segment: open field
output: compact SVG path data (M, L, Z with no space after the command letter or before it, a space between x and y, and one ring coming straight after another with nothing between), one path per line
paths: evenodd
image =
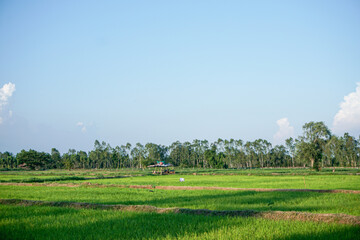
M183 214L164 214L102 210L78 209L51 207L32 207L0 206L0 233L8 239L124 239L285 239L357 239L360 233L358 226L308 222L260 219L254 218L236 218L217 216L198 216Z
M290 191L272 192L205 190L169 190L155 189L154 186L194 186L248 188L304 189L306 184L306 189L335 189L360 190L360 176L346 174L326 174L312 175L307 172L294 174L280 173L278 169L262 175L257 169L250 175L219 172L214 175L209 172L204 175L193 175L191 171L174 175L160 176L152 176L147 173L140 176L139 171L55 171L46 171L38 172L32 171L0 172L0 179L4 182L8 182L12 185L0 184L0 199L19 199L61 203L69 203L73 202L95 204L121 204L131 207L136 205L163 208L206 209L217 211L255 211L259 213L269 213L277 211L288 212L294 215L309 214L339 214L334 217L348 216L360 219L360 194L315 192L294 192ZM90 235L95 239L202 239L360 239L360 226L325 222L315 222L310 218L305 221L291 220L287 217L268 219L249 217L205 216L186 213L179 214L169 213L150 213L139 211L133 212L96 209L75 209L66 207L46 206L17 206L0 204L0 234L8 239L52 239L57 238L80 239ZM125 188L120 186L129 186L150 185L150 189ZM179 177L185 177L185 182L179 182ZM28 180L29 184L15 183ZM41 179L46 183L36 183ZM122 177L120 178L103 178L105 177Z
M360 194L327 193L305 192L264 192L242 191L196 190L159 190L116 188L63 187L16 186L0 186L0 199L24 199L29 200L52 201L82 202L108 204L143 205L149 205L159 207L178 207L196 209L225 210L249 210L247 209L262 211L274 210L283 211L294 211L320 213L343 213L353 215L360 216Z
M334 175L353 174L360 173L360 168L345 168L337 167L333 173L334 168L324 168L318 172L308 168L265 168L243 169L212 169L190 168L176 168L176 172L183 174L191 174L195 173L200 174L221 174L228 175L228 174L235 175L233 174L240 175L246 175L250 174L259 175L314 175L327 175L329 174Z
M303 168L274 168L252 169L213 169L191 168L175 168L177 174L188 175L196 174L201 175L260 175L264 176L281 175L356 175L356 174L360 175L360 168L336 168L336 172L333 172L333 168L324 168L319 172L314 171L313 169ZM88 169L70 170L56 169L40 171L23 171L19 170L5 171L0 171L0 180L16 179L39 178L69 177L76 177L93 178L108 177L127 176L152 175L152 169L148 168L143 170L139 169L132 169L126 168L124 169L110 169L106 170Z
M308 169L265 169L261 170L257 169L243 170L207 170L197 169L196 175L193 174L194 169L183 170L179 168L179 172L175 175L159 176L160 175L153 176L150 171L133 170L125 169L123 170L82 170L72 171L60 170L38 171L18 171L0 172L0 182L54 182L58 181L65 182L77 182L75 183L87 182L101 184L138 185L167 186L211 186L222 187L245 188L268 188L291 189L337 189L360 190L360 175L356 175L357 169L338 169L336 174L329 171L325 174L320 174ZM184 177L186 182L179 182L179 177Z
M144 174L144 171L131 169L127 169L123 170L74 170L70 171L66 170L57 170L35 171L0 171L0 182L28 182L40 180L53 181L68 179L76 179L97 178L112 177L125 176L123 175L130 176L136 176ZM146 174L150 174L149 170Z
M360 176L350 175L327 175L291 176L269 176L225 175L187 175L175 174L177 175L155 176L144 176L123 178L111 179L105 179L83 180L77 182L86 182L102 184L136 185L170 186L213 186L222 187L245 188L268 188L291 189L343 189L360 190ZM186 182L179 182L180 177L184 178ZM65 182L75 182L70 180Z

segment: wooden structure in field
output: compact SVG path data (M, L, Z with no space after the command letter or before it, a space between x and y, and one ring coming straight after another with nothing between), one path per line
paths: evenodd
M147 166L150 168L154 168L153 174L165 175L170 174L175 174L175 171L172 164L167 164L163 161L157 161L157 164Z

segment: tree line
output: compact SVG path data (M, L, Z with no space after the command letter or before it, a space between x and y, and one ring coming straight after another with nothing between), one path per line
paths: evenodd
M303 127L303 134L296 139L290 138L286 139L285 145L273 145L265 139L259 139L252 141L246 141L231 139L219 139L213 142L195 139L191 142L181 142L177 141L168 146L152 143L145 144L137 143L133 146L129 143L120 146L112 147L107 142L95 140L94 149L88 152L71 149L66 153L62 154L55 148L51 148L51 153L41 152L30 149L29 151L23 150L15 155L8 152L0 153L0 168L12 169L21 167L32 169L98 169L121 168L143 168L158 161L164 161L180 167L215 168L253 168L276 167L309 167L319 170L323 167L360 167L360 135L358 139L346 133L342 136L333 135L327 126L322 122L308 122Z

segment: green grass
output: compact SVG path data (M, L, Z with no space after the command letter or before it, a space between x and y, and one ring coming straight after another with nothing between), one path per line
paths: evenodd
M82 202L108 204L143 205L150 205L160 207L176 207L198 209L223 210L250 210L266 211L270 210L289 211L295 211L319 213L342 213L360 216L360 194L327 193L305 192L269 192L235 191L203 190L158 190L115 188L114 187L104 188L74 187L49 187L27 186L0 186L0 198L5 199L20 199L31 200L54 201Z
M267 176L276 175L350 175L360 174L360 169L354 168L337 168L334 174L331 168L324 168L321 172L317 172L312 169L304 168L269 168L259 169L261 168L253 169L213 169L191 168L175 168L177 174L189 175L193 174L208 175L212 174L221 175L249 175L247 174ZM152 175L152 168L147 168L143 170L137 169L123 168L125 169L81 169L71 170L57 169L36 171L22 170L16 169L16 171L12 170L3 171L5 170L0 168L0 180L5 180L10 176L17 179L22 179L22 177L46 177L44 176L53 177L75 176L82 177L96 177L101 176L106 177L110 177L128 175L138 176L139 175Z
M78 181L79 182L87 182L103 184L137 185L169 186L212 186L223 187L246 188L268 188L291 189L337 189L360 190L360 176L356 175L320 175L298 176L262 176L226 175L222 176L216 175L185 175L175 174L177 175L153 176L144 176L124 178L114 179L102 179ZM185 177L185 182L179 182L180 177ZM67 181L71 183L75 181Z
M0 205L0 239L7 239L360 239L360 228L356 226L323 223L245 218L233 218L221 216L200 216L181 214L163 214L101 210L79 209L34 206L30 207L11 206ZM136 189L109 187L108 188L80 187L9 186L0 185L0 199L19 199L49 201L84 202L105 204L150 205L160 207L178 207L196 209L225 210L248 210L267 211L271 210L322 213L342 213L360 216L360 194L301 192L269 192L202 190L180 190ZM44 182L78 183L87 182L103 184L171 186L210 186L244 188L265 188L304 189L304 177L307 189L337 189L360 190L360 176L355 174L359 169L337 169L334 175L331 169L326 169L320 174L308 169L269 169L229 170L177 169L177 175L153 176L149 170L120 169L122 170L80 170L72 171L60 170L38 171L0 171L0 181L11 182ZM125 175L135 176L128 178L80 180L86 178L102 178ZM180 177L186 178L184 183L179 182ZM192 175L195 171L198 175Z
M332 168L324 168L318 172L313 169L307 168L265 168L243 169L213 169L191 168L176 168L176 172L182 174L190 174L194 173L201 174L223 174L225 175L230 174L245 175L249 174L260 175L270 175L274 174L287 175L334 175L353 174L360 173L360 168L336 168L334 173Z
M141 174L142 170L130 169L123 169L119 170L77 170L73 171L63 170L57 170L35 171L6 171L0 172L0 182L50 182L54 181L75 180L83 180L87 178L99 178L116 177L129 176L127 175L137 176Z
M45 182L51 182L62 181L77 180L75 181L81 180L85 180L85 178L84 177L70 176L49 177L47 176L40 176L28 178L27 176L27 178L23 176L16 176L11 175L4 177L4 175L0 181L0 182L4 182L21 183L26 183Z
M38 178L45 178L66 177L82 177L86 178L107 177L111 177L127 175L139 175L143 173L143 171L136 169L103 170L99 170L93 169L95 170L70 170L72 171L64 170L56 170L34 171L0 171L0 180L15 179Z
M28 175L23 175L7 174L0 174L0 181L4 182L16 180L22 180L27 179L34 178L34 176ZM36 176L36 178L43 179L50 178L47 176Z
M199 216L180 214L162 214L100 210L78 209L51 207L31 207L9 206L0 205L0 235L4 239L280 239L284 240L291 239L359 239L360 231L359 227L346 225L278 220L279 221L251 218L240 218Z

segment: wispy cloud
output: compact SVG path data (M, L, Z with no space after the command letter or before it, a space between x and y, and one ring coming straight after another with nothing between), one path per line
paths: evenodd
M273 137L275 145L276 144L281 144L288 138L294 136L294 127L290 125L288 118L282 118L276 121L276 122L279 128L277 132L275 133Z
M81 132L85 133L87 130L87 129L84 123L83 122L79 122L75 125L81 128Z
M360 134L360 81L357 85L355 92L352 92L345 96L344 97L344 101L340 103L340 109L337 113L334 118L333 125L333 131L338 134L342 134L345 132Z
M15 90L15 84L14 84L10 82L8 83L3 85L0 89L0 124L2 124L4 120L3 116L2 115L3 108L8 104L9 99L13 94L13 93ZM12 111L9 111L9 117L13 116L12 115Z

